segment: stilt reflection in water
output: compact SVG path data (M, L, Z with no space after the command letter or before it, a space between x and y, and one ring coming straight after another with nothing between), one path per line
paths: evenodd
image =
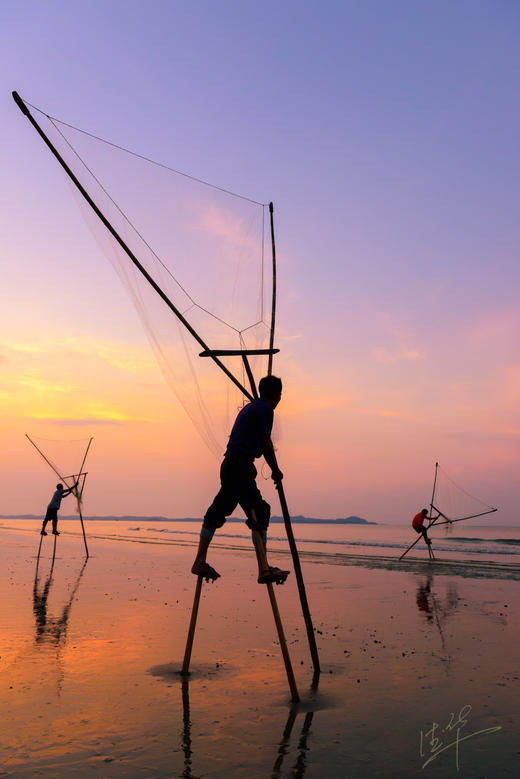
M182 773L183 779L198 779L192 771L193 761L193 744L191 734L191 728L192 724L190 711L189 688L189 677L182 677L183 728L181 736L182 749L184 756L184 769ZM314 712L309 711L304 714L304 719L297 743L297 755L293 766L288 773L283 773L293 779L303 779L307 765L307 756L309 749L307 742L311 729ZM271 779L278 779L282 776L281 771L283 762L290 750L291 735L297 718L300 712L298 706L292 706L286 721L271 774Z
M292 779L302 779L305 773L307 764L307 753L309 749L307 745L307 740L309 735L314 714L313 710L306 713L298 741L296 761L289 774ZM279 779L283 762L289 750L291 734L298 714L298 709L295 707L290 710L283 734L279 744L278 754L272 770L271 779Z
M55 544L50 568L42 588L40 586L39 573L40 557L37 558L33 590L33 610L35 618L35 645L41 648L45 646L55 647L56 653L56 665L58 669L58 692L60 691L63 678L63 672L61 660L61 655L65 646L71 607L78 590L88 559L84 561L59 616L49 616L48 609L48 600L55 571Z
M39 546L37 556L36 573L37 575L38 570L41 553L43 537L41 534L40 537ZM53 544L52 565L54 567L55 555L56 557L57 536L53 534ZM52 566L51 570L52 572Z

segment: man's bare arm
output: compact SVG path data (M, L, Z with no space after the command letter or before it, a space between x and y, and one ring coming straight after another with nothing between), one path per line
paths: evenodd
M283 474L278 467L275 453L271 438L269 436L265 436L262 441L262 445L263 455L272 472L272 477L273 481L278 482L283 479Z
M73 493L76 488L78 484L78 481L76 481L73 486L67 489L62 492L62 498L65 497L66 497L70 494Z

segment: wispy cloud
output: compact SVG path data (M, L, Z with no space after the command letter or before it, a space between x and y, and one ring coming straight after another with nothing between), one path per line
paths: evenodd
M215 204L211 204L200 212L200 222L204 230L207 230L210 234L232 246L255 251L260 257L260 244L258 240L258 236L252 236L250 230L243 219L236 215L224 209L219 209Z
M71 356L75 358L95 358L120 370L134 374L146 373L154 363L147 347L138 347L120 342L97 339L90 337L63 337L53 333L42 335L38 341L33 340L4 342L3 347L14 355L40 355L50 360L59 357L64 361Z
M384 348L376 348L371 352L375 360L380 363L387 364L402 361L417 361L427 359L424 353L416 349L399 349L394 351Z
M78 418L63 418L48 416L38 416L34 417L28 417L36 419L41 422L48 422L60 426L82 426L105 425L122 425L127 420L92 417Z

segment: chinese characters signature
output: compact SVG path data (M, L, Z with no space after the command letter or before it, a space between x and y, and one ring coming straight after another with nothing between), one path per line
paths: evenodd
M463 742L480 735L493 733L501 730L501 726L496 726L470 733L463 732L468 723L468 717L472 710L472 705L466 705L461 708L457 716L451 712L448 724L442 729L438 722L433 722L431 727L427 731L420 730L420 755L423 761L422 770L442 753L454 747L457 772L459 768L459 746Z

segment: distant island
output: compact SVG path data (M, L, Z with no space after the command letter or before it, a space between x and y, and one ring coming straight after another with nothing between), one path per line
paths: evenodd
M202 518L171 518L160 516L144 516L129 515L125 516L84 516L85 521L144 522L188 522L201 523ZM358 516L350 516L345 518L327 519L323 519L309 518L301 515L297 515L290 518L294 524L339 524L376 525L376 522L370 522ZM21 515L0 515L0 519L28 519L35 520L42 519L42 515L26 514ZM78 515L60 515L60 520L78 520ZM272 523L284 523L283 517L274 516L270 518ZM226 520L229 522L244 522L243 518L230 517Z

